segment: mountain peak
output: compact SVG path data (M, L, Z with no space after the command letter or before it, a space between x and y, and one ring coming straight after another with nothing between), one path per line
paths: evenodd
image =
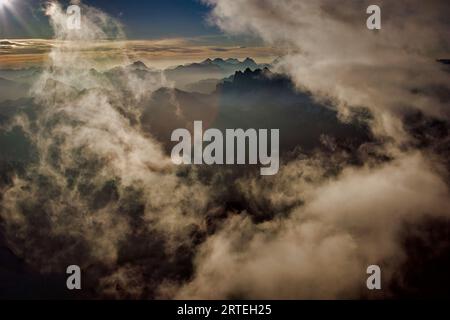
M130 67L137 70L147 70L149 69L145 63L141 61L135 61L134 63L129 66Z
M234 58L230 58L225 61L228 63L235 64L239 64L240 62L238 59Z

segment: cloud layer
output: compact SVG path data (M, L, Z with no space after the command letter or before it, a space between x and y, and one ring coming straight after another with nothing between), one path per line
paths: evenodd
M272 48L260 46L244 47L234 43L224 45L225 38L195 38L191 39L134 40L98 40L94 42L84 43L84 47L80 49L79 55L85 59L96 62L96 66L103 69L122 64L121 56L126 55L131 59L143 61L148 65L159 69L163 69L177 65L201 61L211 57L232 57L241 58L252 57L262 62L271 62L279 55L279 51ZM23 40L0 40L0 69L15 68L21 68L30 65L39 66L46 62L53 48L64 45L65 40L45 40L33 39Z
M121 91L110 81L91 70L97 64L81 48L94 48L100 40L111 39L123 65L130 63L120 24L96 9L86 7L82 31L76 34L66 29L62 8L54 1L47 10L59 45L51 48L45 71L33 87L36 121L23 116L14 119L38 150L39 157L24 174L14 176L10 185L2 189L0 217L8 244L15 253L43 273L58 272L75 261L86 273L94 297L131 298L287 298L358 298L377 297L366 290L366 267L377 263L383 270L383 297L391 296L390 286L408 258L401 237L404 226L420 224L423 219L449 219L448 168L441 154L434 151L448 142L448 135L437 136L426 125L420 132L431 141L426 147L418 148L418 137L406 129L406 117L419 111L424 118L446 123L449 115L445 95L449 90L448 73L435 59L448 53L448 20L444 15L449 6L446 1L408 1L409 11L405 14L406 1L383 2L383 31L376 33L365 29L366 1L332 1L206 0L212 9L211 21L228 33L257 33L267 44L284 50L277 69L291 77L299 90L311 92L315 100L324 101L339 111L344 122L357 106L368 109L373 119L368 122L377 140L362 145L356 151L334 146L332 137L321 137L328 150L294 157L282 165L279 175L270 178L213 169L206 174L197 168L176 168L150 133L142 130L138 121L143 111L142 103L161 87L169 85L161 74L141 78L125 69L122 80L127 84ZM246 206L229 206L221 199L236 194ZM254 208L269 218L257 219ZM352 156L360 158L362 163L351 163ZM164 43L165 50L174 44Z

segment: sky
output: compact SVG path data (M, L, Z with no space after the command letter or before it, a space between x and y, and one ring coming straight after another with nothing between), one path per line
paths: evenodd
M101 9L124 24L128 39L155 39L181 37L216 36L221 34L219 30L207 22L209 8L199 0L153 0L149 1L135 0L84 0L83 3ZM10 2L11 6L1 9L0 18L0 38L49 38L53 35L43 10L44 0L0 0ZM59 1L67 5L70 1Z
M154 67L159 68L165 68L181 64L201 61L207 58L233 58L244 59L249 56L261 63L269 63L279 54L272 49L263 46L260 39L252 36L234 36L226 35L217 27L208 22L211 9L200 0L153 0L149 1L135 0L82 0L83 4L98 8L121 23L127 40L126 48L128 56L132 59L144 61ZM43 11L47 0L0 0L0 41L0 68L19 68L30 65L40 64L47 59L47 55L52 46L53 31L49 23L49 19ZM92 53L100 57L107 55L118 55L110 48L105 48L104 52L100 54L98 49ZM60 0L64 8L70 4L70 0ZM114 60L110 59L101 63L116 64Z

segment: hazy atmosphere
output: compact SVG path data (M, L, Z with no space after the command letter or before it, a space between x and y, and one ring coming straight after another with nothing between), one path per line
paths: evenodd
M112 0L72 1L0 0L0 298L7 299L352 299L448 298L450 243L449 235L450 219L450 66L450 2L446 0L368 0L186 0L124 1ZM273 175L260 175L263 162L261 140L253 150L250 138L244 158L252 159L251 150L259 151L258 163L239 163L240 154L227 155L227 162L183 164L174 163L174 131L181 128L194 137L188 147L197 148L195 121L219 135L231 129L254 130L260 134L272 131L271 156L279 158L279 168ZM66 268L74 264L82 270L82 290L66 290ZM382 29L368 30L366 9L375 2L382 9ZM381 289L367 289L368 267L375 265L382 271ZM66 10L70 4L80 8L80 28L71 29ZM230 150L215 148L214 157ZM274 130L279 130L279 143L275 145Z

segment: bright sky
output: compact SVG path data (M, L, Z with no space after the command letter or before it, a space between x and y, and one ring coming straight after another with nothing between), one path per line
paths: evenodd
M199 0L83 0L83 3L99 8L123 23L129 39L155 39L205 36L212 36L221 34L217 28L208 24L206 18L210 9ZM47 0L0 0L0 4L7 2L6 8L3 4L0 14L0 38L50 38L53 34L43 11L43 6ZM61 0L60 3L67 6L70 2L67 0Z
M211 58L222 57L244 58L251 57L260 62L271 62L276 56L272 49L263 47L259 40L254 38L232 37L225 35L215 27L207 23L207 19L210 8L199 0L82 0L83 3L100 9L121 22L124 26L129 44L125 47L131 59L138 59L159 68ZM0 45L0 68L19 67L25 64L39 64L44 61L52 43L46 40L53 37L47 16L43 13L46 0L0 0L0 40L5 39ZM100 54L98 49L91 54L102 56L115 52L109 48ZM59 0L65 7L71 4L69 0ZM153 50L145 50L144 47L151 47Z

